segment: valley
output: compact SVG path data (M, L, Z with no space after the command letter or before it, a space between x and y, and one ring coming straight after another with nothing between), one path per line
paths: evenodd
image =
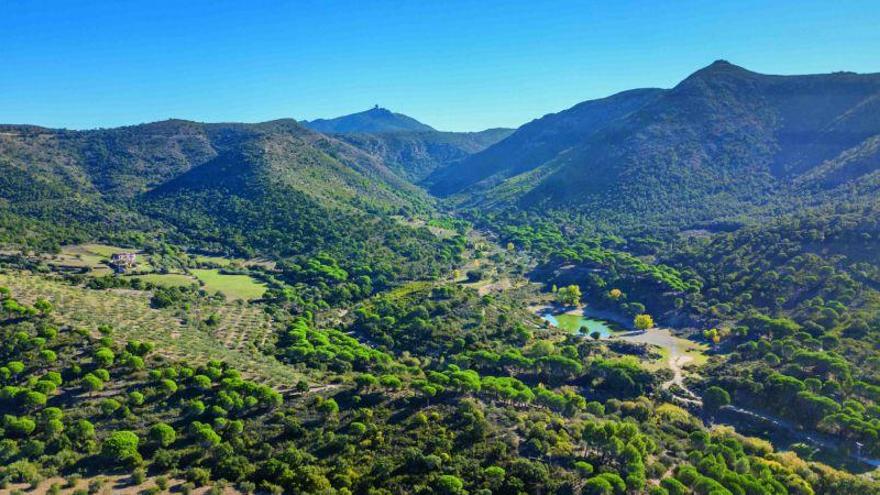
M472 133L444 132L383 107L332 119L213 124L179 120L84 131L0 125L0 493L196 493L606 495L875 494L880 488L880 206L876 108L880 79L877 74L764 75L718 60L669 89L638 89L584 102L513 129L494 128Z

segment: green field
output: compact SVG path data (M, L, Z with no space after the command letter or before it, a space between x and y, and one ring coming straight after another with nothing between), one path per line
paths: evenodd
M203 282L206 290L210 292L221 292L231 299L239 299L248 300L261 298L266 290L266 286L247 275L233 275L221 274L217 269L196 269L191 271L199 280Z
M137 251L130 248L124 248L115 246L99 244L85 244L81 246L82 250L104 258L110 258L112 254L120 252L126 252Z
M193 260L199 263L203 263L212 264L223 267L227 267L231 266L235 263L241 263L245 260L237 259L227 258L219 256L211 256L197 255L193 256Z
M239 267L259 267L271 270L275 268L275 262L262 258L254 259L230 258L219 256L195 255L191 255L192 260L200 264L214 265L222 268Z
M131 277L160 286L167 287L188 286L193 284L197 284L197 280L191 276L183 274L166 274L152 273L154 274L137 275L131 276Z

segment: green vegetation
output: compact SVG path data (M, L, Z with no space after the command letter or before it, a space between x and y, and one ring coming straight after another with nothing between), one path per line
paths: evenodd
M196 263L203 264L216 265L222 268L227 268L234 264L242 264L245 260L237 259L232 259L224 257L218 256L210 256L198 255L193 258Z
M633 325L636 329L641 330L646 330L654 327L654 321L650 314L639 314L634 317Z
M196 269L191 271L203 285L205 289L210 292L221 292L231 299L242 299L246 300L255 299L262 297L266 290L266 286L257 282L251 277L247 275L241 275L225 274L215 269Z
M150 284L166 287L180 287L192 285L198 283L196 279L187 275L181 274L147 274L145 275L138 275L133 277Z
M347 493L378 486L401 494L423 489L446 493L523 490L528 493L588 490L642 491L655 476L667 487L720 486L733 491L746 487L764 494L813 486L866 494L875 488L869 482L801 460L725 430L706 431L695 417L668 407L655 408L645 395L652 376L627 359L587 359L588 366L566 368L565 360L582 364L591 344L583 341L574 352L560 342L527 339L528 358L546 364L551 382L588 379L596 390L617 391L635 398L588 403L568 385L528 385L530 364L496 367L497 375L412 357L396 358L368 348L344 333L317 329L302 318L290 324L283 353L304 375L337 385L310 392L308 385L286 395L242 378L236 370L215 359L199 365L157 356L154 346L135 341L120 346L106 329L100 337L56 323L47 306L31 312L20 302L17 309L3 313L1 362L5 362L2 395L4 463L0 477L8 482L36 483L52 474L129 472L137 483L145 472L171 472L202 485L223 479L245 489L310 493ZM48 366L36 356L51 350L60 358ZM397 297L438 297L416 290ZM52 383L47 395L37 391L41 382ZM468 304L491 305L478 298ZM510 437L520 446L511 451ZM16 301L9 290L6 301ZM455 318L454 312L437 320Z
M559 303L568 306L574 306L579 305L582 295L579 285L572 285L566 286L558 289L556 296Z
M167 308L155 308L148 292L133 291L119 292L73 286L48 278L23 272L14 272L10 274L0 274L0 286L10 287L22 301L37 301L41 296L53 301L53 317L63 324L95 331L101 327L112 330L112 335L122 339L151 342L168 358L186 357L194 362L205 362L212 359L221 359L235 366L247 375L277 383L297 381L297 375L256 349L271 344L272 322L266 314L258 308L225 303L209 298L197 298L188 303L190 309L183 314L175 301ZM217 324L208 327L205 322L213 314L220 318Z

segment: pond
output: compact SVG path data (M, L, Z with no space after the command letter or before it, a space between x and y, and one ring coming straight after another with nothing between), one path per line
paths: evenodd
M563 313L559 314L554 314L549 311L540 313L540 317L552 325L575 333L582 327L587 327L586 335L590 335L594 332L599 332L601 338L606 338L610 336L614 330L611 323L606 321L589 317L583 315Z

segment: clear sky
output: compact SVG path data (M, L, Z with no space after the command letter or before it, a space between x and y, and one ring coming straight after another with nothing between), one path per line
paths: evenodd
M312 119L361 111L378 104L444 130L475 130L498 126L513 127L581 101L636 87L668 87L719 57L759 72L786 74L836 71L880 72L880 1L620 1L454 1L450 0L374 1L156 1L0 0L0 122L75 128L107 127L174 118L208 121L260 121L286 117Z

